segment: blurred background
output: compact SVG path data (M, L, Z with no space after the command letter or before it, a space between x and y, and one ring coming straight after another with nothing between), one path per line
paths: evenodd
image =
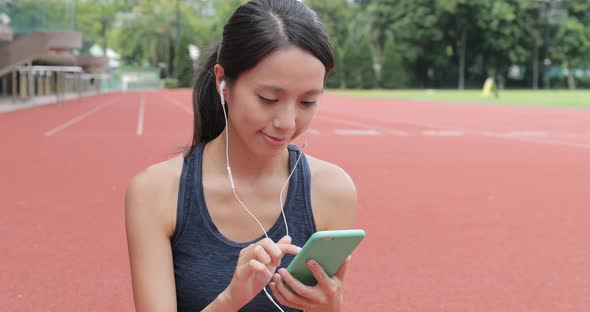
M584 0L347 0L305 0L306 4L316 10L331 34L337 61L337 69L328 82L330 89L416 89L481 90L487 78L493 78L497 89L577 89L590 87L590 0ZM97 1L75 0L1 0L0 9L0 97L20 100L47 94L147 88L191 88L195 70L208 48L220 40L223 26L232 12L243 0L103 0ZM458 100L478 100L479 92L443 92L437 96ZM432 97L432 92L397 92L398 98ZM388 95L373 91L374 96Z
M331 36L337 64L310 130L310 143L304 153L338 164L353 177L359 194L358 227L366 230L367 238L355 253L347 283L345 311L559 311L590 312L590 58L590 0L304 0L319 14ZM134 307L125 228L125 194L130 178L149 166L178 155L190 142L193 129L192 87L195 72L221 38L223 26L242 0L0 0L0 256L0 311L132 311Z

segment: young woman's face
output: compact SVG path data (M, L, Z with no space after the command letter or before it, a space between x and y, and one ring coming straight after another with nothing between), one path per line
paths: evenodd
M229 109L230 130L254 151L258 153L271 154L283 150L292 141L308 128L317 111L324 84L325 68L321 61L308 52L298 47L292 46L278 50L261 61L256 67L241 74L232 86L227 87L226 97Z

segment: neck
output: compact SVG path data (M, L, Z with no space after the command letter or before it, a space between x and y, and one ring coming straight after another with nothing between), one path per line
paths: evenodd
M268 177L279 177L283 179L287 177L289 173L288 159L289 155L287 149L283 152L268 156L262 156L254 151L244 142L237 136L233 135L230 128L229 137L229 160L233 179L251 182L256 182ZM227 175L226 164L226 136L225 130L219 136L207 144L208 153L210 158L215 160L213 164L217 172Z

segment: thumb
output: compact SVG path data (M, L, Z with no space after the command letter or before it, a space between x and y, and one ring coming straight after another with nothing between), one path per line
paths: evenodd
M339 278L342 282L343 281L347 271L348 267L349 264L351 260L351 256L349 256L337 271L334 275Z

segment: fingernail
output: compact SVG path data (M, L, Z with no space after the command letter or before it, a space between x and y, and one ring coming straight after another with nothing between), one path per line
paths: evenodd
M315 266L316 264L317 263L313 260L310 260L306 263L310 266Z

